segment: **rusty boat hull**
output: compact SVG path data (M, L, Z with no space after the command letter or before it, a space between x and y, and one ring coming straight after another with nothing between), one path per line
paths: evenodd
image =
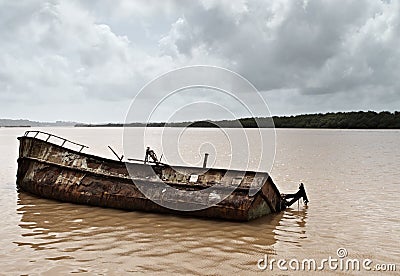
M18 138L20 142L17 177L17 186L20 190L34 194L41 197L66 202L121 209L163 213L238 221L247 221L273 213L278 212L285 208L284 200L269 174L249 171L236 171L220 169L209 169L202 174L204 168L188 167L173 167L163 164L144 164L119 161L100 157L68 148L64 146L66 140L60 145L41 139L26 135ZM202 208L202 205L208 204L210 199L210 192L201 192L218 184L214 193L218 194L218 190L230 185L235 181L239 181L229 196L208 208ZM152 179L155 174L172 188L161 192L157 182ZM252 183L256 179L261 185L254 195L251 195ZM183 211L177 210L182 202L195 211ZM176 204L176 208L164 208L166 201L170 207ZM190 175L197 175L196 180L190 179Z

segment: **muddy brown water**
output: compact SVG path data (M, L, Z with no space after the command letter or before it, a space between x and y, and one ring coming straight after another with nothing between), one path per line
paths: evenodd
M16 190L15 180L18 144L16 138L26 129L12 128L0 128L0 190L1 228L0 274L10 275L35 274L51 275L70 273L105 274L137 273L226 275L231 274L246 275L259 272L268 273L272 271L259 271L256 262L267 254L269 258L299 259L312 258L318 261L330 257L337 257L337 248L346 248L349 258L370 259L376 264L397 264L397 274L400 269L400 197L400 131L277 129L276 154L271 174L281 192L295 192L300 181L304 182L310 199L309 206L295 205L283 212L247 223L239 223L116 210L63 203L39 198ZM113 158L106 145L113 145L117 152L122 152L122 128L42 128L44 130L91 146L89 152ZM229 165L230 154L225 139L217 130L206 130L192 129L183 135L179 146L182 160L188 160L195 165L202 162L199 140L209 141L216 150L212 165L223 167ZM152 129L152 134L147 142L159 150L160 129ZM253 150L257 152L257 142L255 130L246 130ZM282 275L292 274L294 271L281 271L275 266L271 274ZM345 272L326 269L318 274L333 274ZM141 158L144 151L138 150L137 157ZM365 275L365 271L356 272L352 274ZM234 129L230 135L236 135Z

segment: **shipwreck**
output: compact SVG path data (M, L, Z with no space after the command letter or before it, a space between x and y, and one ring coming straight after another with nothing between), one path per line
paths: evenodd
M152 161L146 160L133 160L123 161L123 157L115 160L84 153L87 146L76 143L55 135L39 131L28 131L18 139L20 143L17 176L17 187L21 190L45 198L66 202L121 209L163 213L238 221L248 221L272 213L280 212L288 206L285 196L281 195L269 174L265 172L240 171L212 168L205 169L197 167L172 166L160 162L156 159ZM210 200L223 194L226 189L230 191L228 196L210 206ZM178 206L184 204L194 211L181 210L164 206ZM162 190L154 176L171 188ZM306 194L303 187L304 194L300 191L290 197L297 199ZM252 185L255 180L259 185L255 191ZM68 144L74 145L77 149L71 149Z

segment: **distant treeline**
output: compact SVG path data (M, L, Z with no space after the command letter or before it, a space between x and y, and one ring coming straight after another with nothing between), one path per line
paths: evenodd
M31 127L57 127L61 126L62 127L67 127L74 126L78 123L76 122L66 122L62 121L50 122L45 122L33 121L25 119L0 119L0 127L24 127L22 128Z
M283 128L329 128L352 129L400 129L400 112L397 111L393 113L386 111L377 113L372 111L365 112L359 111L361 112L344 112L321 114L314 114L285 117L274 117L274 120L276 127Z
M236 120L206 121L189 122L167 123L150 123L146 124L142 123L116 124L111 123L107 124L99 124L95 125L89 124L77 124L76 127L120 127L124 126L131 127L199 127L206 128L210 127L233 128L237 128L241 127L248 128L270 128L275 126L277 128L322 128L345 129L400 129L400 112L397 111L393 113L386 111L377 113L373 111L364 112L363 110L358 112L342 112L321 114L310 114L290 116L273 116L273 123L271 118L244 118Z
M10 126L6 125L4 126L0 126L0 128L4 127L5 128L29 128L32 126L28 125L12 125Z

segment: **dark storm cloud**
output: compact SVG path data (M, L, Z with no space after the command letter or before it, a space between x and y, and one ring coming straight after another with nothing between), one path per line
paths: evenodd
M41 105L59 119L70 119L59 105L73 104L77 113L73 117L88 121L110 121L123 119L125 111L104 113L104 106L125 108L130 100L145 83L162 73L178 67L196 64L205 64L225 67L240 73L255 85L269 102L272 112L281 114L290 113L360 109L396 109L400 102L400 49L400 3L396 1L277 0L273 1L249 0L228 1L224 0L182 1L62 1L56 0L48 1L33 0L29 1L0 1L0 111L0 117L14 116L35 117L45 120L38 111ZM90 115L78 110L91 110Z
M333 93L365 86L386 86L390 89L398 87L399 83L395 77L400 71L396 61L400 58L398 47L399 43L399 4L374 1L274 1L268 4L263 1L248 1L244 7L236 13L226 10L222 4L216 4L208 9L195 8L185 14L184 18L177 22L171 36L176 37L174 45L179 54L190 56L199 48L207 49L207 53L216 56L254 82L261 91L280 88L296 88L306 93Z

